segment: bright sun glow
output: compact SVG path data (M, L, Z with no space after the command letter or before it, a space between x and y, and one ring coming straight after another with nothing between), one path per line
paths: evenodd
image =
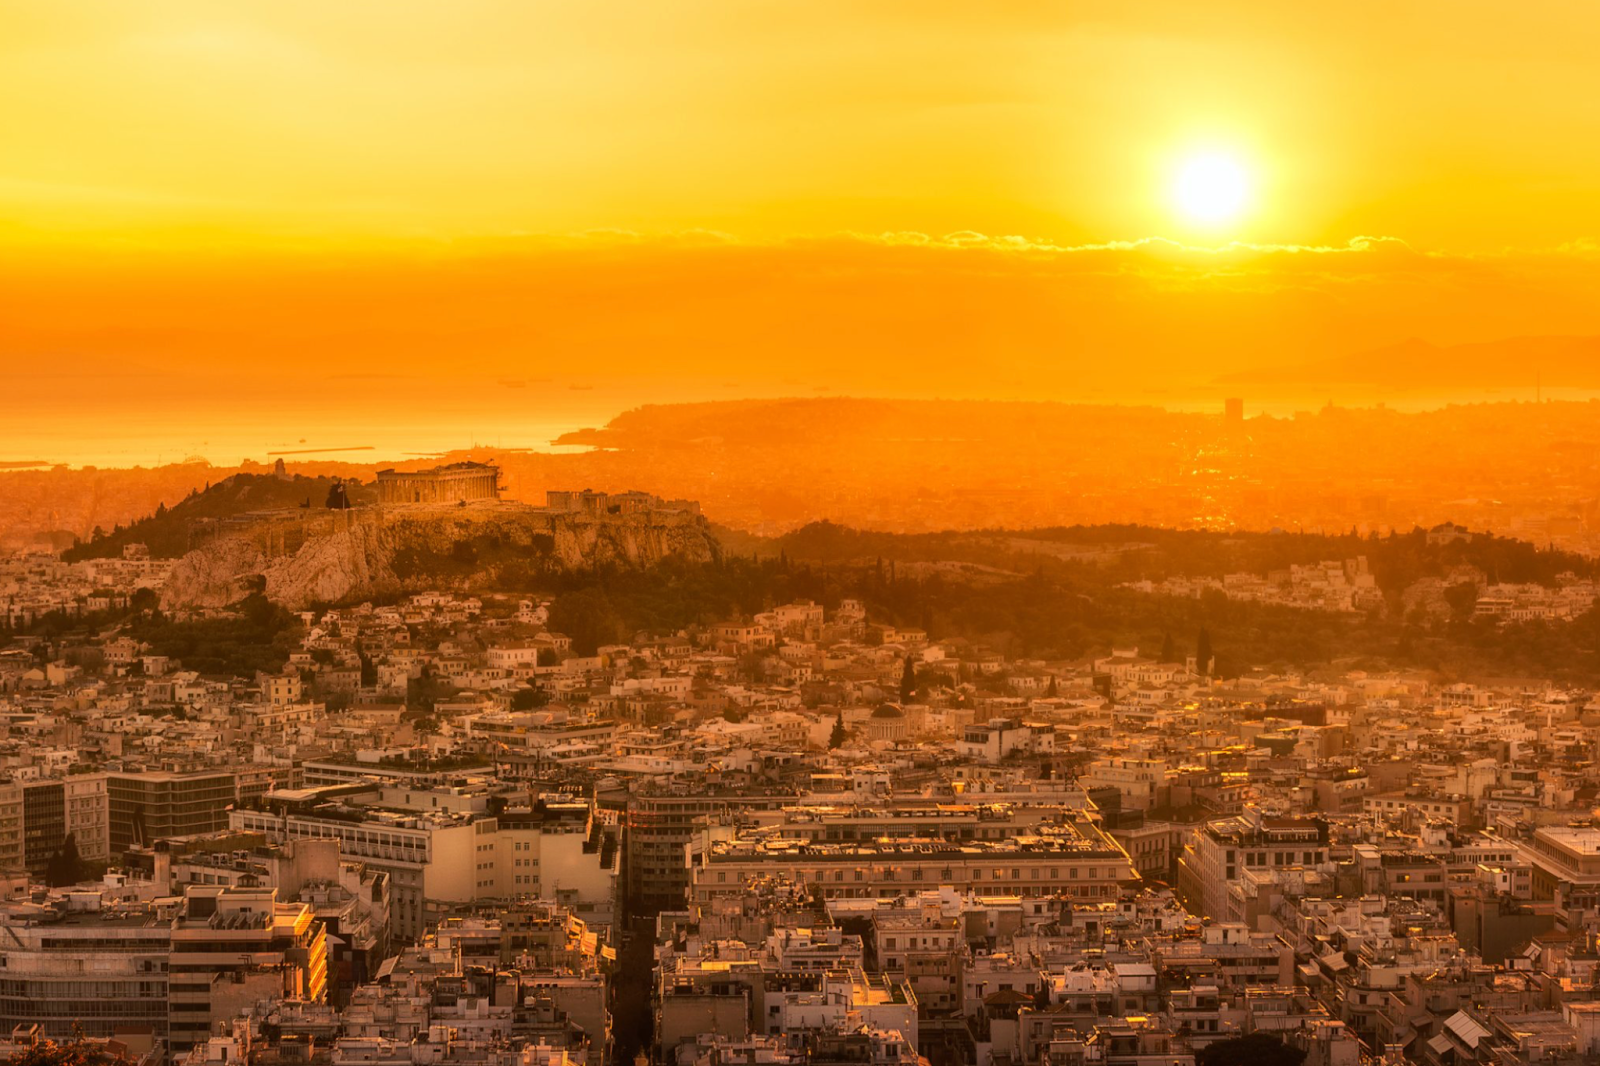
M1239 216L1247 206L1250 190L1250 182L1244 169L1235 159L1225 154L1210 153L1187 159L1179 171L1174 188L1177 206L1183 215L1191 221L1208 224L1226 222Z

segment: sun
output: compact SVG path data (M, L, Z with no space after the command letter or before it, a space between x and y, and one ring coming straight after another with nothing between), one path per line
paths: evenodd
M1177 174L1173 189L1176 206L1182 215L1192 222L1208 225L1220 224L1240 217L1250 205L1251 181L1245 169L1233 156L1219 152L1211 152L1190 157L1183 162Z

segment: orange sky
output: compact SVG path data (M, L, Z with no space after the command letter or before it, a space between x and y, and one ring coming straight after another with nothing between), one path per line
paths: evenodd
M0 216L0 355L40 408L54 410L90 372L95 410L170 404L174 388L208 402L250 388L260 403L309 419L307 395L447 392L446 364L554 417L661 398L818 391L1190 401L1220 372L1334 354L1417 336L1444 343L1529 334L1600 332L1600 11L1590 2L1239 3L625 2L491 0L85 0L0 3ZM1217 150L1239 160L1252 189L1237 220L1205 226L1176 212L1171 183L1188 157Z

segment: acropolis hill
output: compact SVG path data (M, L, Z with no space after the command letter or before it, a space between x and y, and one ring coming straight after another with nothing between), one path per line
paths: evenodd
M178 562L161 594L167 607L214 607L233 603L259 588L270 598L292 608L433 588L469 589L493 584L511 586L549 572L601 566L649 566L671 557L699 563L717 558L721 550L697 506L688 501L664 501L644 493L553 492L545 508L487 497L470 501L368 505L348 508L295 509L242 515L218 526Z

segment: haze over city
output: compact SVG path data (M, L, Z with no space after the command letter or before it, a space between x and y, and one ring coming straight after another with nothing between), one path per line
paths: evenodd
M367 431L378 422L417 424L422 452L480 441L533 445L647 402L814 395L1051 399L1199 408L1240 391L1276 414L1335 401L1418 405L1534 398L1543 361L1545 396L1586 398L1597 387L1593 343L1577 359L1505 357L1493 376L1439 358L1422 380L1386 381L1339 364L1375 348L1599 335L1592 296L1600 279L1600 118L1592 109L1594 20L1584 4L1543 3L1510 19L1489 5L1290 7L1266 4L882 5L686 3L628 10L583 4L215 4L8 4L0 90L42 106L16 109L0 132L0 287L8 302L0 351L29 400L0 439L6 461L150 463L197 454L228 464L303 439L323 448L394 441Z
M1592 1066L1600 1057L1600 6L1577 0L890 2L886 0L0 0L0 717L0 1066Z

